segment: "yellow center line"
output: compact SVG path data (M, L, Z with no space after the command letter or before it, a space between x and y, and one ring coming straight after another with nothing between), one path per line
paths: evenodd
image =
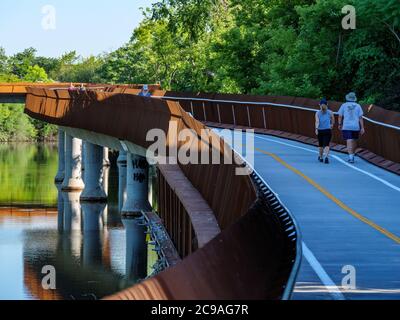
M291 171L295 173L304 179L310 184L344 210L359 220L370 226L376 230L383 234L397 243L400 244L400 237L399 237L368 219L355 211L349 207L329 192L316 182L297 169L293 167L287 163L282 159L276 155L258 148L254 149L262 153L271 157Z

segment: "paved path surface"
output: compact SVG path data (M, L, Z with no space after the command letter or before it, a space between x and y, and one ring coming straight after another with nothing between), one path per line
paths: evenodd
M263 135L255 135L255 169L274 190L297 219L302 233L304 256L293 299L400 299L400 177L370 164L360 159L353 165L348 164L346 155L332 152L330 165L322 164L317 161L317 149L300 143ZM356 289L345 288L350 282L344 279L349 273L355 271Z

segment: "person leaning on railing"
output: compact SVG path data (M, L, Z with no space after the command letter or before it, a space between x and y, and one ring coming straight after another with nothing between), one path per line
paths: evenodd
M86 87L85 89L84 84L81 84L80 89L79 87L79 92L82 93L86 92Z
M68 89L69 92L73 92L77 90L77 88L72 84L74 83L71 83Z
M332 138L332 130L335 123L335 119L334 114L328 107L328 102L325 98L320 101L320 110L316 114L315 119L316 117L316 135L318 136L319 146L319 156L318 161L326 163L324 164L329 164L330 145Z
M151 97L152 95L150 91L149 90L149 89L148 85L143 85L143 87L141 91L138 95L144 97Z
M355 153L357 146L357 142L361 135L365 134L364 120L363 119L364 114L361 106L357 102L357 97L355 93L351 91L346 97L347 102L342 105L338 113L339 115L339 130L342 130L344 140L346 140L347 144L347 148L349 156L348 162L353 163L355 162Z

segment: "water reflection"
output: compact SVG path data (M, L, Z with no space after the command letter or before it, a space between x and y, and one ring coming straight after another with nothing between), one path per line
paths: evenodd
M29 206L30 205L55 206L57 202L57 190L54 186L53 182L57 169L58 162L57 147L55 144L36 144L12 143L6 144L1 142L0 147L0 206L23 205Z
M79 203L80 193L63 193L54 186L53 181L56 168L55 166L50 179L38 180L36 188L43 190L54 189L54 207L57 202L57 208L31 209L27 206L19 206L18 202L10 206L7 202L7 208L0 209L0 299L99 299L128 287L149 276L153 271L152 266L158 258L149 245L150 240L142 220L122 220L118 208L118 168L107 169L109 198L109 204ZM43 277L42 268L48 265L54 266L56 270L56 290L43 290L41 283ZM27 203L41 203L42 195L35 201L34 197ZM12 170L16 181L20 179L18 171ZM45 165L37 170L48 170ZM43 176L44 172L39 172L38 177Z
M147 277L147 263L148 257L146 227L141 219L124 219L119 228L109 230L103 223L103 215L106 208L106 204L79 203L80 193L62 193L63 204L62 209L58 214L57 220L59 224L56 230L51 231L39 230L25 230L24 235L24 269L29 276L25 278L25 284L27 288L34 288L35 298L42 299L50 299L46 291L41 292L37 291L42 278L41 271L44 265L51 265L55 267L57 272L57 289L54 293L52 298L65 299L86 299L101 298L128 287ZM119 241L124 240L120 245L114 247L113 240ZM115 266L124 263L124 269L115 268ZM63 214L63 219L59 218Z
M126 236L126 276L127 280L131 283L135 283L147 276L147 256L146 233L147 228L146 228L141 219L134 218L132 219L124 219L123 223L125 227L127 235Z

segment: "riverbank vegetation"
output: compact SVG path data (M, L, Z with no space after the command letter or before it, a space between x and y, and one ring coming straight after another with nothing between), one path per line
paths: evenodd
M9 144L0 144L0 175L1 179L0 188L0 206L27 205L31 207L36 205L53 206L57 203L57 189L54 188L54 175L57 170L58 164L58 159L57 146L52 144L34 144L13 143Z
M395 0L203 0L161 0L144 10L144 20L133 32L131 39L117 51L84 58L72 51L57 58L40 57L32 47L11 57L6 56L4 50L0 49L0 81L51 81L105 83L159 83L168 90L300 96L319 99L322 95L329 99L342 101L347 91L356 91L362 103L374 103L386 108L400 111L400 2ZM353 5L356 10L356 29L345 30L341 24L345 15L341 10L347 5Z

